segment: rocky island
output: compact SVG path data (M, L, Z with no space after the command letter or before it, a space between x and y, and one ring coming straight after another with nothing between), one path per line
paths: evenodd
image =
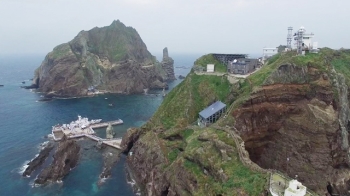
M170 92L149 122L140 128L129 129L122 142L123 151L128 154L127 162L132 174L144 195L268 195L271 174L277 172L300 181L311 191L315 191L315 195L325 195L328 186L332 187L334 194L347 195L350 188L349 123L349 114L350 50L332 50L324 47L318 54L306 54L306 56L297 56L295 51L277 54L268 61L260 70L246 78L231 82L224 76L198 75L192 70L182 83ZM226 114L215 123L207 127L201 127L194 125L198 117L198 113L216 100L220 100L228 105Z
M113 22L110 26L99 28L96 27L88 31L81 31L74 39L67 43L61 44L54 48L52 52L48 53L40 66L35 72L32 85L26 88L36 88L41 92L45 93L48 97L75 97L84 96L98 92L124 93L128 94L135 93L142 93L144 89L160 89L167 88L167 81L175 80L173 64L175 62L169 57L167 47L163 52L163 61L159 62L151 54L135 29L131 27L127 27L118 20Z

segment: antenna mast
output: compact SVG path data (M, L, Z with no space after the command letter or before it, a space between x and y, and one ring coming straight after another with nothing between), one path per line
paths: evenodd
M293 33L292 35L293 27L288 27L287 43L287 45L288 50L290 50L292 49L291 41L292 43L292 39Z

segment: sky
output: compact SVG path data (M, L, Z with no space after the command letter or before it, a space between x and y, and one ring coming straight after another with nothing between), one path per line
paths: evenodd
M349 0L249 0L0 0L0 54L45 54L51 51L55 46L70 41L82 30L87 30L97 27L109 26L113 21L118 19L127 26L131 26L136 29L150 52L155 55L161 53L164 47L168 47L169 54L193 54L226 53L262 54L262 47L273 47L286 44L287 30L289 26L294 28L293 33L303 25L308 33L315 33L314 41L318 42L318 47L329 47L334 49L345 48L350 48L350 24L348 20L350 16L349 8L350 4Z

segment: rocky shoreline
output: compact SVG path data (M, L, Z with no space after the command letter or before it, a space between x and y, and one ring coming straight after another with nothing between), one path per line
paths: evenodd
M45 184L48 182L54 182L61 181L63 177L67 175L77 164L80 156L79 157L80 146L73 140L69 140L65 135L62 140L59 143L54 155L53 156L53 162L47 167L43 169L35 180L35 184Z
M111 177L111 173L113 168L118 162L120 158L121 151L108 146L104 144L102 146L98 146L94 141L90 141L90 139L69 139L65 138L58 142L50 141L44 142L44 143L38 155L29 162L25 170L21 176L28 177L35 171L41 168L44 163L48 161L48 157L52 154L53 158L51 163L40 171L37 177L34 181L35 185L44 185L49 183L62 182L63 178L73 169L78 165L81 158L88 156L90 156L85 153L92 150L102 155L103 159L103 167L99 176L99 180L96 182L98 186L102 186L105 180Z

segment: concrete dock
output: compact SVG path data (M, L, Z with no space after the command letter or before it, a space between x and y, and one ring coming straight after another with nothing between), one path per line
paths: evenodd
M107 127L109 124L114 125L119 125L124 123L121 119L117 119L119 120L112 121L93 124L87 127L83 128L79 127L75 127L71 129L66 129L62 127L54 127L52 131L52 135L54 140L56 141L60 141L65 134L69 139L79 138L82 137L86 137L93 140L98 142L102 142L102 144L105 144L114 148L121 149L120 145L122 138L104 139L99 137L95 135L95 131L92 129L97 128Z

